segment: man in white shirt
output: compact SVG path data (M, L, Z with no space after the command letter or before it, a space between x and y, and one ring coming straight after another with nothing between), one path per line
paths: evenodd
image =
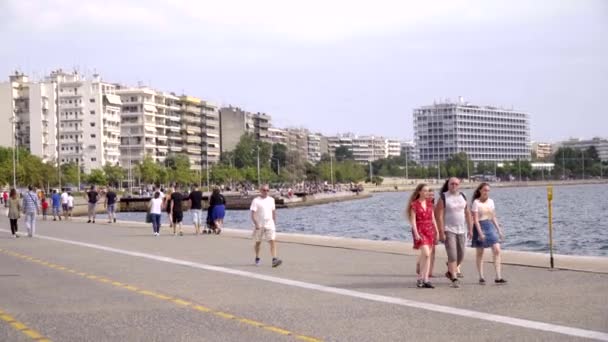
M283 262L277 258L276 243L275 244L276 232L275 226L276 220L276 210L274 198L268 196L269 188L269 184L263 184L260 188L260 195L253 200L250 208L251 212L251 218L254 224L253 236L255 243L255 264L260 266L260 260L259 255L261 242L263 238L269 241L272 258L272 267L278 267Z
M65 190L64 190L61 195L62 211L63 211L64 219L67 219L68 217L68 198L69 196L67 191Z

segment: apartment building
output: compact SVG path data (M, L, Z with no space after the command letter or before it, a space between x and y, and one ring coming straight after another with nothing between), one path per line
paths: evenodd
M311 163L315 164L320 162L323 151L323 142L324 138L321 134L317 133L308 134L307 141L307 160ZM326 139L325 140L325 148L327 148Z
M179 112L181 120L181 133L183 146L182 153L186 154L190 160L191 169L196 170L200 170L207 169L209 165L215 164L219 161L220 151L220 121L219 112L217 106L192 96L181 96L178 102L180 107Z
M130 168L136 164L141 163L146 156L150 156L156 163L164 163L165 159L171 152L178 153L182 151L182 142L178 101L178 96L145 87L139 88L123 88L115 91L120 97L122 105L121 122L121 132L120 161L121 167Z
M288 141L287 132L286 130L274 127L269 127L268 131L269 133L269 142L272 144L279 143L277 144L282 144L286 146L288 145Z
M9 81L0 83L0 120L5 126L10 125L10 130L5 130L5 134L0 135L0 146L10 147L15 146L26 149L31 153L46 162L57 162L57 123L58 119L57 96L57 83L52 81L30 81L29 76L16 72L9 76Z
M419 160L424 165L430 165L448 159L458 152L465 152L472 161L494 161L515 160L519 159L530 160L531 156L529 114L524 112L490 106L480 106L467 103L461 98L456 102L448 101L414 109L413 116L416 149Z
M417 161L418 159L416 153L415 145L413 141L402 141L400 142L401 146L401 155L405 156L408 160L410 160Z
M399 157L401 154L401 141L396 139L386 139L387 158L388 157Z
M389 156L389 140L380 136L360 136L350 133L340 134L336 136L328 137L328 149L330 154L335 155L335 149L340 146L347 146L353 153L354 160L361 163L378 160Z
M552 155L552 144L548 143L536 142L532 142L532 154L536 156L536 158L540 160L544 160L548 158Z
M58 89L58 159L60 163L77 162L85 173L103 167L106 163L115 164L119 163L120 151L120 116L122 104L120 98L116 93L117 85L102 81L99 75L95 74L91 78L87 78L76 72L69 73L60 70L52 72L45 81L56 82Z
M271 116L263 113L252 113L237 107L230 106L219 109L220 123L220 144L222 152L232 151L235 148L243 134L253 134L258 141L267 142L271 142L271 138L269 130L271 125Z
M586 139L574 138L561 142L559 145L563 147L567 147L581 150L585 150L592 146L596 149L599 159L603 161L608 161L608 138L595 137L591 139Z

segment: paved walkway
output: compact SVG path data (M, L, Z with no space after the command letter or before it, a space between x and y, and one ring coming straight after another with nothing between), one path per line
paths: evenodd
M608 341L608 258L557 258L557 266L585 269L590 271L552 270L522 264L546 263L547 257L529 253L505 253L504 275L509 281L508 286L478 285L474 266L469 258L464 265L465 278L461 289L452 289L444 277L435 278L436 290L415 288L414 257L406 243L370 241L280 234L279 252L285 263L277 269L271 268L266 245L263 251L263 266L253 266L252 243L244 231L230 230L219 236L194 236L190 228L182 238L169 235L165 224L159 237L153 237L150 227L139 224L87 224L77 219L71 222L39 222L38 237L13 239L8 232L8 221L4 216L0 221L0 301L0 341L129 341L394 341L415 340L444 341L499 340L570 341L590 338ZM436 274L443 274L445 260L441 252L438 257ZM486 264L486 279L493 279L492 266Z

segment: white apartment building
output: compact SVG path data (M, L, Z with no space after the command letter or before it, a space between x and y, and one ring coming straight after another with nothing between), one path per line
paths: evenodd
M552 155L552 144L548 143L536 142L532 142L532 151L536 156L536 158L542 160L548 158Z
M184 95L179 97L179 112L181 119L181 133L183 145L182 152L188 156L190 160L190 166L192 170L202 170L219 161L220 151L220 121L218 107L208 102L203 101L198 98Z
M396 139L386 139L387 149L387 157L399 157L401 154L401 141Z
M119 163L120 149L120 123L121 101L119 96L115 94L117 85L101 81L100 75L94 75L89 80L76 72L68 73L59 70L52 73L46 80L57 83L58 93L58 159L60 163L77 162L86 173L93 169L102 168L106 163L115 164Z
M414 142L412 141L402 141L400 142L401 146L401 155L403 155L409 160L417 161L418 159L416 155L416 151Z
M149 156L158 163L163 163L170 152L178 153L182 151L183 146L180 131L180 121L178 101L178 96L144 87L142 88L126 88L117 90L116 94L120 96L122 105L121 124L120 165L127 168L142 162L145 156Z
M528 161L531 157L529 114L519 111L504 109L488 106L479 106L466 103L461 98L457 103L451 102L439 103L414 109L413 116L416 149L419 160L424 165L429 165L444 161L459 152L465 152L472 161L499 161L523 159Z
M585 140L578 138L574 138L564 141L559 144L562 147L567 147L575 149L584 150L588 149L589 147L594 146L598 154L598 157L603 161L608 161L608 138L594 137L595 138Z
M286 130L274 127L269 127L268 131L269 137L269 142L272 144L279 143L277 144L282 144L286 146L288 145L288 141L287 132Z
M307 149L307 157L308 161L314 164L320 162L322 154L322 144L323 136L317 133L313 133L308 135L307 140L308 144Z
M56 82L48 81L30 81L27 75L17 72L9 77L9 81L0 83L0 121L2 125L10 127L10 130L5 130L5 134L0 135L0 146L10 147L15 146L27 149L34 155L39 157L46 162L57 162L57 131L58 109L56 104L58 95Z
M353 153L355 161L363 163L389 157L389 147L388 140L383 137L371 136L358 136L351 133L347 133L331 137L328 137L328 145L329 153L335 156L335 149L340 146L347 146Z

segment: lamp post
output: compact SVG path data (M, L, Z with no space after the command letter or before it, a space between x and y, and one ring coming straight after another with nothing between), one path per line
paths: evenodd
M409 180L408 167L408 150L406 146L405 153L405 172L406 180Z
M258 187L262 186L261 185L260 174L260 147L258 143L257 148L257 171Z
M13 181L13 188L16 189L16 137L16 123L17 119L14 115L14 113L13 112L13 117L9 118L12 124L12 143L13 147L12 151L12 155Z

